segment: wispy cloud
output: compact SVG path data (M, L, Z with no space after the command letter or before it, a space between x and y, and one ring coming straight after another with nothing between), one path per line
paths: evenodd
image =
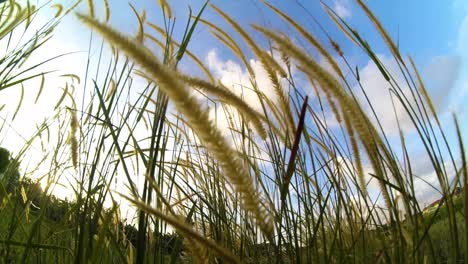
M440 111L444 110L448 101L449 96L454 88L459 76L461 65L461 61L459 56L439 56L432 58L431 62L426 66L425 72L426 78L426 82L430 91L429 92L431 95L436 108Z
M401 126L402 130L408 132L414 129L411 119L406 112L405 108L401 105L395 97L391 95L390 89L390 85L385 79L378 68L372 60L369 60L367 64L360 70L360 81L364 91L367 95L384 130L389 135L396 135L398 132L398 124ZM393 78L395 78L396 83L400 84L404 94L409 98L411 97L409 88L404 86L405 81L395 60L387 56L382 55L378 55L379 59ZM358 97L364 106L368 114L372 116L372 110L368 103L364 94L358 92ZM359 91L360 89L356 84L355 91Z
M333 6L334 11L342 18L347 18L352 16L349 0L335 0Z
M244 99L246 103L258 111L262 113L261 103L256 93L252 87L250 77L246 70L239 64L231 60L224 60L217 54L216 50L212 49L208 53L205 60L208 66L223 85L224 85L236 94ZM276 98L275 94L272 87L271 82L266 72L259 61L252 59L249 62L255 74L255 80L260 90L269 98ZM216 119L216 121L220 129L226 130L228 126L228 121L226 115L224 115L222 107L218 104L217 109L211 109L213 119ZM216 118L215 117L215 113L217 113Z
M457 113L460 120L463 120L463 117L466 117L467 108L466 105L466 98L468 98L468 77L464 74L460 74L458 81L456 83L451 96L450 97L450 111ZM460 63L460 73L468 71L468 66L465 62L468 58L468 51L466 48L468 45L468 14L461 22L458 29L458 33L456 41L456 46L454 51L461 59L464 63Z

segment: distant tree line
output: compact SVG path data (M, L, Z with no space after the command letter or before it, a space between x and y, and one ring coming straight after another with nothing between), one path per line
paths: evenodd
M0 179L4 187L8 193L12 192L16 186L18 186L20 178L19 163L16 159L12 158L11 153L7 149L0 147Z

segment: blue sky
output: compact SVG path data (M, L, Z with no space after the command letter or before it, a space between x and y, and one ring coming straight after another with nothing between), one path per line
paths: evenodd
M422 1L414 1L399 0L395 1L369 1L369 6L380 20L388 32L398 44L402 54L412 56L426 81L427 86L446 125L452 126L450 112L455 110L460 116L463 132L468 128L464 123L466 108L464 104L467 97L468 79L462 73L467 72L468 66L464 63L468 58L468 51L463 48L468 43L463 35L463 25L468 19L468 3L464 1ZM338 42L350 61L360 68L362 76L367 77L363 82L378 104L377 108L383 120L384 128L391 134L397 132L389 98L381 90L385 84L378 72L367 56L341 33L326 15L318 1L281 1L268 1L295 18L329 48L329 44L323 33L313 21L314 17L332 38ZM210 36L209 32L202 26L197 29L189 48L202 58L206 58L210 67L222 80L233 81L241 75L231 76L230 71L240 71L231 64L239 63L231 53ZM389 67L390 71L397 72L397 68L386 46L366 16L352 0L333 0L325 2L330 6L352 26L371 44L373 49ZM212 1L247 29L251 23L268 26L297 36L294 31L258 1L252 0L240 1ZM438 181L424 157L420 142L409 137L408 143L414 155L421 155L421 162L415 162L415 173L433 184ZM205 1L176 1L171 1L179 26L183 27L188 4L196 13ZM202 16L227 30L233 37L237 36L217 14L209 9ZM430 201L438 195L434 192L430 191L430 187L417 180L419 198L424 201ZM410 135L414 131L408 118L401 117L402 121ZM147 17L151 17L154 4L149 1L147 6L141 7L149 11ZM258 34L251 30L254 39L261 40ZM156 11L154 17L161 17L160 12ZM182 35L182 27L178 32L177 27L175 31ZM449 140L455 139L451 133ZM297 37L296 42L302 43ZM378 103L384 100L388 103ZM212 56L214 50L216 56Z
M411 55L415 60L420 70L424 74L436 57L458 57L459 61L458 69L466 68L463 58L468 57L468 51L464 50L460 38L462 25L468 15L468 2L461 0L436 1L438 0L416 1L395 0L397 1L369 1L369 6L375 13L392 37L398 43L403 55ZM305 26L328 47L328 42L323 34L312 20L311 15L318 20L331 36L338 42L348 58L352 59L357 65L365 66L368 60L356 46L348 40L337 29L324 12L318 0L307 1L293 0L286 1L276 0L270 2L296 19L301 24ZM244 26L248 28L249 24L256 23L289 32L293 31L258 0L218 1L210 1L217 5ZM345 18L347 22L359 31L372 46L376 53L389 56L388 50L368 19L352 0L330 0L325 2ZM211 49L216 49L221 58L227 60L235 58L213 38L205 27L201 26L196 29L193 40L190 44L189 48L203 59ZM135 18L128 8L128 1L110 1L112 10L111 23L124 32L132 32L136 30ZM195 14L203 4L203 0L178 0L170 2L177 21L175 31L176 38L181 38L190 6ZM63 34L70 38L80 39L79 50L86 50L86 42L81 40L89 36L86 29L71 18L66 21L57 34ZM161 13L155 1L130 1L139 10L146 9L149 21L162 25ZM223 20L208 8L203 15L204 18L223 26L228 32L232 32ZM258 34L253 33L253 38L259 39ZM299 4L306 8L308 12L304 11ZM86 11L84 5L79 10ZM98 0L95 5L99 7Z
M468 97L468 19L468 0L395 0L393 1L367 1L388 32L399 45L402 54L412 56L424 77L438 109L448 126L452 126L449 113L456 110L462 124L462 131L467 131L466 115L467 109L464 103ZM275 0L269 2L278 7L310 30L326 46L330 47L324 34L313 21L312 17L318 20L326 30L340 45L345 54L352 64L359 67L377 101L388 99L376 89L383 84L382 80L375 77L377 73L369 58L341 33L326 15L318 0ZM90 33L87 28L77 22L74 16L69 16L57 30L50 46L38 58L74 51L82 51L77 54L68 56L59 62L62 74L73 72L83 77ZM231 81L242 76L245 71L232 54L211 36L205 27L201 26L195 30L189 49L205 61L219 79ZM255 0L211 0L247 29L252 22L293 34L293 30L284 23L259 1ZM365 38L382 60L389 63L391 69L393 61L388 50L368 19L353 0L326 0L327 3ZM111 0L111 23L120 30L129 33L136 32L136 18L128 7L128 2L121 0ZM200 0L169 0L176 19L175 38L180 40L187 18L189 5L196 14L205 2ZM43 119L42 117L53 110L46 103L35 107L42 107L41 111L35 112L31 109L22 111L16 123L19 131L27 131L32 119L36 121ZM161 13L156 1L135 1L130 1L140 11L145 8L149 21L162 26ZM208 8L203 15L204 18L219 25L236 38L234 33L214 11ZM0 98L0 103L17 99L19 93L12 91ZM54 13L52 9L41 13L40 20L45 21ZM49 87L50 97L59 97L62 91ZM96 0L97 14L103 14L101 2ZM99 42L92 49L90 54L95 58L99 47ZM379 105L383 115L388 109L388 103ZM190 64L181 64L181 70L190 70ZM261 40L260 35L250 30L254 39ZM78 10L86 13L85 0ZM54 1L69 6L73 1ZM391 129L393 120L389 116L387 128ZM420 151L417 143L413 143L414 152ZM11 147L15 152L16 143L11 143ZM293 36L294 40L301 44L301 40ZM420 172L430 175L431 171ZM237 71L233 76L232 71Z
M369 6L375 13L389 33L398 44L404 56L411 55L425 78L430 91L445 108L452 103L454 108L460 108L463 104L459 95L466 93L465 85L468 81L461 73L468 69L465 62L468 57L468 51L464 48L468 42L463 39L462 24L466 24L468 13L468 2L461 0L446 1L426 0L414 1L398 0L396 1L369 1ZM354 44L347 40L326 15L318 1L301 1L297 0L283 1L269 1L296 19L301 24L305 26L319 39L327 46L330 46L324 35L313 21L311 16L318 20L331 36L338 42L348 58L361 68L367 66L369 59ZM284 24L280 19L258 1L252 0L240 1L212 1L247 28L252 23L264 25L292 33L292 29ZM375 52L383 56L390 56L388 50L368 19L352 0L331 0L325 2L345 18L348 23L358 30L371 45ZM216 49L218 55L224 60L234 59L232 54L211 37L205 27L198 27L189 48L201 57L205 57L211 49ZM179 34L182 34L182 28L185 24L187 9L189 4L196 13L205 1L171 1L175 14L178 18ZM202 17L221 25L236 36L223 21L209 8ZM161 17L153 2L148 1L146 6L139 7L148 10L148 17ZM129 29L128 23L122 23L123 14L118 14L120 21L119 26L126 24ZM256 33L251 31L255 39L260 39ZM461 113L463 109L450 109ZM125 8L123 2L118 9Z

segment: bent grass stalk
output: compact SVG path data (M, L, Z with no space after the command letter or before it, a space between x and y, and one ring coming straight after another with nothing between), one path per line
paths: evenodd
M313 79L315 79L319 82L322 89L326 89L339 101L343 111L349 112L349 115L352 119L352 123L356 128L356 130L363 144L368 152L368 155L372 162L373 166L377 173L386 204L387 208L392 208L392 204L384 179L384 174L383 169L379 160L377 160L378 152L374 143L374 139L378 145L383 146L379 143L379 138L374 130L372 125L368 119L363 114L362 109L355 103L349 97L343 90L336 79L327 72L307 55L304 53L288 40L280 36L276 33L261 27L253 25L254 28L276 42L282 47L283 51L288 53L297 59L301 65L301 69Z
M224 12L214 5L212 4L211 6L221 17L227 21L244 40L260 61L267 73L273 86L276 95L279 102L279 107L283 112L285 121L282 121L288 125L286 126L291 134L295 130L295 126L288 97L283 90L282 86L278 77L276 70L280 70L280 75L285 76L286 74L279 65L269 54L261 50L258 46L248 34L245 30L230 17Z
M101 23L90 17L78 14L78 18L83 22L99 33L106 39L125 53L143 68L146 73L153 78L175 104L177 108L187 119L192 128L201 140L211 152L216 157L226 173L226 176L236 188L236 191L241 194L242 206L254 216L260 228L266 237L271 239L273 235L273 220L269 215L269 210L265 205L255 187L249 174L237 153L232 151L225 139L209 120L207 112L203 110L196 100L181 83L177 80L177 76L168 69L161 65L153 55L132 40L122 35L110 27Z
M262 119L262 115L245 103L242 99L238 97L227 88L221 85L216 86L205 81L197 78L186 75L180 75L181 79L189 85L196 87L206 92L214 95L218 97L225 103L232 105L247 117L248 121L252 122L253 125L261 137L264 139L266 138L267 134L263 126L260 121Z
M258 87L247 56L252 51L238 45L236 39L211 21L201 20L212 34L240 59L251 79L251 88L265 105L263 115L254 111L229 89L220 84L201 60L186 49L195 23L188 22L182 41L176 42L172 31L174 21L167 1L160 1L166 29L146 21L144 12L138 15L138 39L120 35L89 17L83 18L98 31L104 31L113 46L114 53L106 73L100 57L96 63L90 56L89 66L98 63L93 91L89 102L77 109L74 99L74 86L78 89L79 77L63 74L71 79L57 104L56 115L37 127L37 132L14 158L24 161L28 154L43 156L37 166L21 165L27 175L50 162L48 172L40 178L46 182L44 194L35 199L31 185L22 185L7 196L5 176L0 179L0 228L0 257L2 262L127 263L233 262L238 263L389 263L464 262L468 251L466 220L460 212L468 212L466 159L460 124L454 120L458 142L451 142L445 135L445 119L440 120L411 57L411 73L399 60L399 51L387 44L404 74L403 83L387 69L361 35L326 6L326 11L348 37L355 42L378 67L383 78L389 81L392 93L416 126L418 133L405 135L398 122L399 137L386 139L384 130L377 131L374 122L382 117L367 108L356 98L350 83L360 82L359 69L349 65L343 53L342 58L351 74L345 80L320 65L312 54L296 45L280 31L255 28L275 43L274 54L267 53L261 46L263 40L254 43L260 60L264 60L276 79L289 84L287 108L293 113L301 112L302 129L295 129L297 142L288 150L283 130L290 129L282 105L273 103ZM422 141L442 190L444 205L421 212L417 189L424 176L417 175L418 155L413 155L406 142L410 137ZM0 58L0 90L16 88L19 100L22 86L27 87L27 80L40 77L36 101L44 91L46 72L24 78L14 73L42 42L38 39ZM208 94L206 103L221 107L227 120L228 136L222 137L208 120L208 115L194 98L188 96L192 87ZM76 201L62 213L59 221L52 221L49 214L58 207L51 193L59 184L59 179L71 173L69 183ZM19 16L26 15L19 25L30 25L33 6L22 8L12 0L0 3L0 32ZM267 3L274 14L323 56L328 52L306 29L283 11ZM175 67L185 52L205 74L208 81L177 72ZM274 213L274 239L266 241L260 218L269 220L268 208ZM296 82L296 70L315 91L316 97L308 104L303 103L309 92L302 90L304 82ZM121 202L110 191L124 188L125 183L139 187ZM142 36L163 50L162 63L141 42ZM137 212L138 223L135 228L132 216L119 214L127 200ZM257 128L252 132L249 128L253 118L261 126L266 125L267 140L259 140ZM166 116L167 100L165 93L170 95L181 115ZM133 73L151 79L141 92L132 77ZM0 131L4 133L10 124L2 105ZM276 59L278 51L287 67L286 76ZM104 0L103 22L109 20L108 2ZM386 42L391 40L383 29L376 29ZM460 184L465 188L463 196L453 194ZM162 36L151 36L144 26L149 26ZM413 90L412 98L402 92L407 85ZM449 185L451 166L455 172L455 180ZM131 58L119 62L119 52ZM432 122L437 124L440 134L433 131ZM71 135L76 133L77 143L70 142ZM455 146L460 148L454 156L450 150ZM338 43L329 48L341 52ZM412 99L419 100L416 113ZM86 76L81 83L86 86L90 79ZM366 13L375 25L377 18ZM365 173L379 184L375 187ZM335 115L336 123L329 121L329 116ZM195 109L195 113L187 113L187 107ZM172 226L178 234L169 234ZM136 89L136 99L129 96ZM399 139L401 148L392 142ZM113 207L106 208L110 198ZM30 206L34 200L39 209ZM132 47L122 47L122 41ZM233 114L234 107L241 115Z

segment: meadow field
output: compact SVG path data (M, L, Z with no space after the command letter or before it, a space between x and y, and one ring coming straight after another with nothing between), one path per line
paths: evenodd
M414 60L405 52L364 0L352 1L389 56L377 53L368 33L348 22L345 13L323 2L319 5L327 22L310 17L307 25L271 1L245 1L245 9L257 6L281 25L237 20L215 0L187 9L185 20L178 19L174 10L180 2L167 0L152 1L158 17L129 4L126 9L114 8L112 1L37 2L7 0L0 3L0 97L15 94L0 107L0 263L464 263L468 256L467 179L463 117L440 113ZM38 61L35 56L43 51L55 37L54 33L64 19L74 19L85 27L90 37L86 63L77 66L82 72L57 73L47 65L72 54L60 54ZM49 115L26 131L12 125L26 115L33 115L36 102L52 109ZM344 42L358 50L374 70L370 76L384 85L371 85L368 71L357 65L342 47ZM217 42L233 59L217 68L212 66L220 61L214 51L206 55L190 49ZM111 22L114 14L126 12L134 27L131 32ZM37 17L45 10L54 11L45 22ZM234 68L240 69L241 75L220 75ZM200 31L212 35L211 41L198 37ZM423 177L416 167L423 167L432 177ZM24 140L12 144L12 132ZM309 29L312 24L318 29L314 33Z

